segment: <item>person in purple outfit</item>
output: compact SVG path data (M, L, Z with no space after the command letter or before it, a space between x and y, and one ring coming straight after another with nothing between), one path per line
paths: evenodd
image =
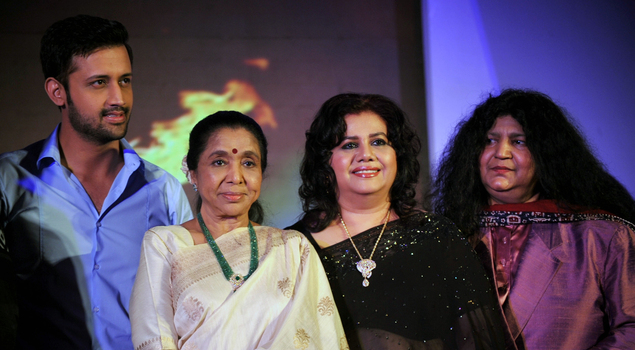
M499 299L510 331L519 349L635 349L635 232L635 201L625 188L607 172L591 151L585 140L560 107L547 96L536 91L509 89L496 96L491 96L475 108L470 118L462 122L444 152L432 190L432 201L434 210L454 221L471 242L494 278Z

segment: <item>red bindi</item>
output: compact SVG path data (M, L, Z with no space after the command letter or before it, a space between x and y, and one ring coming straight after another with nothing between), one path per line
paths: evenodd
M235 148L233 148L232 151L233 154L235 154L239 151Z

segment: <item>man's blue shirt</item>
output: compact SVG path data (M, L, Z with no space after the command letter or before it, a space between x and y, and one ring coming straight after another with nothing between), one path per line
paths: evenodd
M154 226L179 224L192 218L190 206L180 183L167 172L139 157L125 140L121 140L125 164L117 176L102 206L102 212L98 212L77 177L62 165L58 143L59 126L47 139L33 144L22 150L0 155L0 238L4 237L16 272L19 310L18 343L28 348L75 349L132 349L128 312L130 296L139 261L141 241L146 230Z

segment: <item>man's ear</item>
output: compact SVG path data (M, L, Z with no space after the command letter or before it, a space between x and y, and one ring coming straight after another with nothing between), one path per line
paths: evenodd
M66 93L64 86L60 82L50 76L45 82L45 89L50 99L59 107L63 107L67 104Z

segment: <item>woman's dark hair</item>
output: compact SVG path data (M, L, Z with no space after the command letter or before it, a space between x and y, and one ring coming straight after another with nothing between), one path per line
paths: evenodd
M128 53L131 64L133 60L132 50L128 42L128 33L126 29L120 22L87 15L79 15L55 22L46 31L41 40L40 59L45 79L51 77L57 79L68 91L68 76L74 70L73 61L74 56L86 57L99 49L124 46Z
M201 154L205 151L208 141L216 131L223 128L238 129L245 129L254 136L258 143L261 159L260 165L263 175L267 166L267 148L268 144L265 136L259 124L249 117L241 113L234 111L220 111L204 118L195 125L190 134L189 143L189 149L187 155L187 165L190 170L196 170L198 165ZM260 224L264 221L264 211L257 199L252 205L248 214L250 220ZM197 204L196 212L199 212L202 204L200 195Z
M635 201L625 188L607 172L603 165L595 156L578 129L567 116L565 111L543 93L529 90L507 89L497 96L490 95L485 101L476 107L472 115L457 126L455 134L444 150L430 195L434 211L451 219L469 237L478 230L477 214L488 205L489 195L481 181L479 169L479 160L486 144L487 134L499 116L511 116L521 125L526 136L526 143L535 163L537 183L536 189L541 199L553 199L560 207L572 210L602 209L632 222L635 217Z
M334 96L325 102L318 111L310 128L306 133L305 151L300 170L302 181L299 191L305 216L304 221L312 232L322 231L336 218L340 209L336 195L336 177L330 165L331 150L341 143L345 137L347 128L345 115L373 112L383 119L387 127L387 139L397 155L397 172L395 180L390 190L390 200L392 209L400 216L404 216L412 212L416 204L415 195L420 168L417 157L421 147L420 141L404 112L391 100L381 95L347 93Z

